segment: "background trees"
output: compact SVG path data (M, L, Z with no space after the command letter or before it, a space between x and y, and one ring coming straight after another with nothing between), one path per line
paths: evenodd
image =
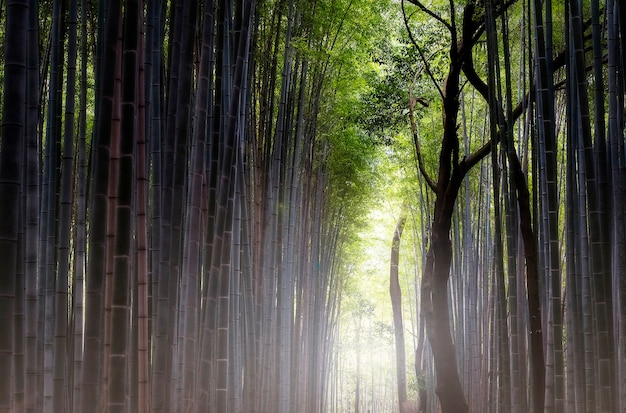
M618 411L626 406L624 347L624 161L623 6L612 0L568 3L479 1L447 2L344 0L131 1L7 1L2 9L2 125L0 143L1 359L0 411L141 411L298 412L392 410L401 401L416 401L422 411L559 411ZM393 316L388 295L389 249L402 200L407 203L402 245L394 250L394 294L402 290L404 325L396 345L399 354L407 346L407 395L396 386L392 366Z
M135 2L8 2L2 16L5 43L2 130L3 255L2 324L6 333L1 352L9 369L2 369L2 411L207 411L325 411L344 264L340 253L349 240L368 187L372 142L363 138L349 117L351 105L358 104L358 90L350 90L364 72L349 69L361 65L368 49L363 42L381 20L373 2L241 1Z
M6 332L0 342L0 359L6 367L0 377L0 411L11 412L14 399L22 403L24 398L23 380L14 381L14 367L24 367L23 328L22 320L24 304L23 286L24 282L23 266L20 262L20 246L24 244L20 240L20 221L22 173L21 162L24 144L26 92L26 74L27 48L28 8L28 2L7 2L6 15L6 33L16 40L4 50L5 63L4 67L2 127L2 138L0 150L0 198L3 202L0 230L0 240L3 264L0 276L0 318L1 328Z
M440 174L492 151L490 171L481 167L480 176L492 184L492 190L482 185L477 194L486 200L485 209L465 215L457 224L471 231L460 231L450 223L438 237L436 221L445 209L434 205L431 248L453 257L440 279L451 277L449 288L437 300L451 305L433 313L442 315L451 308L450 326L457 346L476 340L484 340L475 365L465 353L457 351L457 368L463 378L466 367L480 371L464 384L463 395L476 410L518 411L528 401L535 411L566 411L587 408L602 411L616 410L621 402L614 394L620 386L612 377L614 332L620 328L610 315L615 313L613 301L619 294L605 282L612 277L601 268L610 261L611 241L600 236L604 223L620 216L622 207L611 203L602 195L608 164L605 135L610 131L604 122L612 116L604 111L610 102L604 95L607 84L603 67L611 53L604 39L609 37L608 10L614 4L569 2L561 9L549 2L504 4L496 2L439 5L412 1L415 7L404 9L409 31L414 20L426 19L447 28L452 52L446 61L453 69L456 60L464 60L450 84L449 69L444 89L439 83L443 72L426 33L418 33L411 40L423 60L414 72L427 75L442 96L443 130L428 125L423 117L411 120L412 132L424 146L424 130L437 137L439 158L434 164ZM486 259L496 263L483 269L490 281L483 284L489 332L482 338L473 338L474 322L466 311L455 312L455 308L465 308L466 299L481 306L470 291L453 282L475 274L471 268L455 265L456 259L469 264ZM447 90L461 103L458 112L444 102ZM459 152L458 129L464 134L465 152L450 158L447 154ZM427 160L417 163L427 182L432 170ZM451 236L451 247L437 246L434 238ZM485 35L485 54L471 44ZM430 185L439 198L441 179L432 179ZM475 131L491 140L475 144L472 135ZM474 229L472 219L487 223L486 230ZM529 383L533 392L519 392L520 381ZM443 410L451 398L439 392ZM583 301L577 300L579 286L585 290ZM442 327L447 335L447 323L437 322L435 328ZM474 253L468 246L475 242L480 246ZM446 136L445 120L453 119ZM422 147L416 147L418 156L425 158ZM461 47L469 47L465 53L454 54ZM565 172L565 163L571 168L570 179ZM459 185L445 196L458 194ZM473 99L477 94L485 98L482 103ZM474 391L479 376L478 386L488 393ZM405 104L412 111L415 107L409 99ZM449 135L455 138L451 147L447 145ZM433 292L427 290L422 292L436 300ZM607 10L606 21L597 12ZM576 356L588 366L576 365ZM593 116L589 115L591 101L595 107ZM483 127L473 122L482 116ZM431 269L425 261L425 277ZM518 336L520 329L531 335ZM508 265L502 268L503 253ZM525 289L527 298L517 294ZM449 86L461 85L456 92ZM590 330L579 335L586 325ZM454 178L454 172L443 175Z

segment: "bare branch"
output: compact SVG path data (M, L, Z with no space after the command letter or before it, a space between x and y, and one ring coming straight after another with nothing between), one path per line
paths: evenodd
M463 159L460 163L460 167L461 173L464 176L470 169L484 158L490 153L492 146L491 140L489 140L476 151ZM499 141L499 132L496 139Z
M409 115L412 133L416 156L420 173L421 173L429 187L436 193L437 189L436 183L428 173L425 166L421 152L418 133L414 113L415 106L419 99L413 96L413 86L414 86L418 76L422 72L418 71L415 75L412 83L409 89ZM423 104L425 103L421 102L419 103Z
M449 0L449 4L451 20L450 32L451 34L452 45L456 45L458 41L457 36L457 29L455 17L456 12L455 9L455 1L453 0Z
M453 29L451 24L446 21L440 16L435 13L426 7L418 0L407 0L411 3L419 8L420 10L441 23L448 28L448 30L452 32ZM402 2L402 6L404 9L404 0Z
M404 5L404 0L402 0L401 5L403 16L405 26L410 39L412 43L417 50L424 65L424 69L431 79L433 83L437 89L443 100L444 95L442 90L439 84L436 80L431 70L427 60L421 48L413 36L411 29L410 30L408 19ZM407 0L412 2L415 0Z
M463 62L463 72L467 79L485 100L488 101L488 85L480 77L476 71L473 62L471 48ZM490 140L473 153L466 157L461 163L462 173L467 173L472 167L489 154L493 143ZM535 85L533 81L528 92L520 101L517 105L511 112L511 118L506 120L506 127L513 125L529 106L535 93ZM563 67L566 62L566 50L556 56L553 60L553 72L555 72ZM495 137L495 143L499 142L503 131L499 130ZM502 113L505 112L498 101L496 110ZM513 4L516 0L513 0L507 3L507 7ZM590 21L585 22L585 28L589 27ZM591 66L586 69L590 70ZM559 86L558 82L555 86Z

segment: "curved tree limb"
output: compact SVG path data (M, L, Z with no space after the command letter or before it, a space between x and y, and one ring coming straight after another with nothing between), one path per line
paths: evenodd
M419 100L412 95L412 87L409 91L409 115L413 139L419 170L429 187L436 193L437 191L437 186L435 182L426 170L421 151L420 147L416 121L415 120L414 112L415 104Z
M446 21L440 16L435 13L431 10L426 7L418 0L407 0L411 3L419 8L420 10L441 23L448 28L448 30L452 32L453 28L451 24ZM404 10L404 0L402 0L402 6ZM450 1L451 5L452 3L454 2Z
M473 63L471 49L463 63L462 69L465 76L470 83L479 93L485 100L488 100L488 85L480 77L476 71ZM489 141L464 159L460 164L463 174L467 173L471 168L490 153L492 143ZM529 106L535 93L535 84L533 82L528 93L520 100L517 105L511 112L511 118L506 120L507 125L515 122L524 112ZM567 52L563 51L553 59L553 72L555 72L563 67L566 63ZM497 144L503 131L498 131L495 137ZM504 110L498 101L498 106L496 109L503 115Z
M406 13L404 5L404 0L402 0L401 5L404 23L411 42L414 46L418 52L422 60L424 65L424 69L429 76L439 93L443 100L444 95L443 91L438 83L435 78L430 68L430 67L421 47L419 45L415 39L409 26L409 19ZM450 29L452 28L448 25L445 26ZM409 0L407 1L413 2L413 0Z

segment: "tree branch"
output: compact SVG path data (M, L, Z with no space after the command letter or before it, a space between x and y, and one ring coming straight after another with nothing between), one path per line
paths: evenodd
M433 83L437 89L442 99L444 95L442 90L435 78L431 70L427 60L421 48L413 36L411 29L410 30L408 19L404 5L404 0L402 0L401 5L405 27L412 43L417 50L424 65L424 69L431 79ZM414 0L407 0L412 2Z
M473 62L471 50L468 50L462 69L467 79L485 100L488 101L488 86L480 77L476 71ZM466 157L461 163L462 172L465 173L486 156L490 153L492 143L490 140L473 153ZM511 119L506 119L506 125L511 125L520 117L529 106L535 91L535 84L532 83L529 92L525 95L511 112ZM566 63L567 52L563 51L553 59L553 72L555 72L563 67ZM499 143L502 131L500 129L495 136L496 142ZM504 111L499 102L497 110L503 113ZM508 3L510 6L514 1Z
M417 72L414 78L414 80L409 90L409 115L413 140L417 158L419 170L426 182L433 192L437 193L437 187L435 182L432 178L428 173L425 167L419 143L419 138L417 130L417 125L415 120L414 111L415 105L418 99L414 97L412 93L414 84L417 77L420 72Z
M452 28L451 24L446 21L440 16L435 13L426 7L418 0L407 0L411 3L419 8L420 10L441 23L445 26L452 32L453 28ZM404 0L402 0L402 6L404 9Z

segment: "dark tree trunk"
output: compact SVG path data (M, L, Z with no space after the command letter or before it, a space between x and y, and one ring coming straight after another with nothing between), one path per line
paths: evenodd
M448 290L452 259L452 244L450 236L451 223L455 205L463 179L469 170L489 153L490 143L462 160L459 159L459 139L457 131L457 124L460 106L459 100L461 71L464 65L471 66L472 50L480 18L475 2L469 2L465 7L462 14L462 31L458 31L456 22L448 26L451 36L448 72L442 87L437 84L443 103L442 113L443 135L439 156L437 181L432 180L423 168L420 160L420 168L436 197L430 239L430 244L422 277L421 306L424 316L427 333L433 354L437 381L436 391L443 413L460 413L469 411L457 367L455 346L451 333L452 328L449 311ZM418 5L424 11L424 6Z
M402 299L401 290L398 277L399 256L401 236L406 222L406 212L403 210L397 222L392 241L390 271L390 294L392 305L395 337L396 357L396 365L399 407L402 412L402 405L407 401L406 358L404 332L401 303Z
M426 267L422 278L422 310L425 316L427 333L433 354L437 381L436 392L440 401L442 413L463 412L468 412L468 407L461 384L456 361L456 351L450 331L450 319L448 301L448 284L452 255L452 246L449 236L449 226L436 222L432 230L432 244L427 255Z

